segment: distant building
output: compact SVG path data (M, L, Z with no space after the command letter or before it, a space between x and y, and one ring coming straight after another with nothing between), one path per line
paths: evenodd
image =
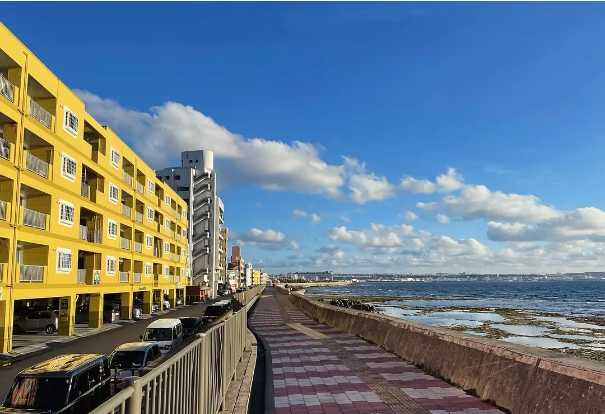
M192 281L194 285L209 286L211 297L215 297L218 284L226 281L227 261L226 262L227 230L224 223L224 204L217 194L217 178L213 163L213 152L207 150L183 151L181 157L181 166L168 168L157 171L157 176L171 186L188 204L189 227L188 232Z

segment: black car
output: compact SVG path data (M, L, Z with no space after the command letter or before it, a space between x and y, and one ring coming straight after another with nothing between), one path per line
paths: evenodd
M201 332L202 327L203 323L202 319L195 317L181 317L180 320L182 324L183 328L183 334L184 338L186 338L194 335L197 333Z
M19 373L16 378L4 402L0 408L0 413L10 413L25 412L29 413L76 414L90 412L108 398L111 393L109 360L106 355L96 354L68 354L59 356L35 365Z

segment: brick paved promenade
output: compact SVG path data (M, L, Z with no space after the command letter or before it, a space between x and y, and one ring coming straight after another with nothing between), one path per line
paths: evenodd
M453 413L466 414L503 414L498 409L437 378L431 376L396 356L358 337L311 320L289 302L287 296L268 288L260 300L250 321L250 327L270 346L272 361L274 414L370 414L374 413L437 414Z

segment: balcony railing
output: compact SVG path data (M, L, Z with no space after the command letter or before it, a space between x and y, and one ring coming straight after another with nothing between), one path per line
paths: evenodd
M154 249L154 256L157 257L162 257L162 250L160 248L156 247Z
M40 122L44 126L50 130L51 127L52 114L45 109L33 99L30 97L29 101L30 105L30 112L31 116Z
M45 178L48 178L49 168L49 163L33 155L30 151L26 151L26 168L31 171Z
M122 237L121 238L121 248L126 250L130 250L130 240L126 238Z
M134 244L134 248L135 252L141 253L142 251L142 243L137 241L135 241Z
M130 186L132 186L133 182L133 176L128 173L129 172L123 171L123 181Z
M120 282L123 283L128 283L129 281L129 272L126 272L120 271Z
M141 273L134 273L134 283L141 283L142 276Z
M0 200L0 219L2 220L6 220L7 218L7 210L8 204L6 201Z
M14 103L15 93L15 86L3 75L5 74L0 73L0 94L10 101Z
M90 199L91 197L91 189L90 185L84 182L81 182L81 195L86 198Z
M87 270L85 269L78 269L77 274L77 280L78 284L85 284L86 282L86 278Z
M19 281L23 283L42 283L44 278L44 274L45 268L44 266L32 265L24 265L20 265L20 270Z
M143 220L143 213L136 211L135 214L135 221L140 224L142 224Z
M94 228L90 229L84 225L80 225L80 239L86 241L94 243L102 243L102 232L100 228Z
M8 160L10 157L10 145L8 141L2 137L0 137L0 157Z
M42 230L46 230L47 224L48 215L44 213L24 207L23 208L23 224L27 226L37 228Z
M141 183L137 181L136 186L137 193L138 192L142 194L144 193L144 185Z
M131 216L131 211L132 211L131 207L128 206L124 204L122 204L122 214L125 216L130 218Z

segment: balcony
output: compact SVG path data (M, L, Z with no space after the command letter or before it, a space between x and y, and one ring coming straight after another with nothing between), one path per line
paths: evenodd
M51 128L52 118L52 114L35 101L34 99L30 97L29 100L30 115L44 126L49 129Z
M132 208L124 204L122 204L122 214L126 217L131 218L131 216Z
M84 182L81 182L81 195L86 198L89 199L91 198L91 189L90 185Z
M121 242L120 244L122 249L129 250L130 250L130 240L126 238L122 237L121 238Z
M135 214L135 219L136 223L141 224L143 223L143 213L136 211Z
M77 280L78 284L86 284L86 281L87 269L78 269L77 272Z
M5 139L1 137L0 138L0 158L2 158L8 160L10 157L10 143Z
M24 283L42 283L44 279L45 266L33 265L27 265L21 264L19 268L20 270L19 278L19 282Z
M49 173L49 163L33 155L30 151L26 151L26 169L35 173L36 174L41 176L48 179Z
M95 243L102 243L102 233L100 228L94 228L90 229L84 225L80 225L80 239L84 241Z
M137 241L135 241L134 244L134 248L135 252L140 253L142 253L142 243Z
M136 191L139 193L143 194L144 192L144 185L141 183L137 181L136 186Z
M0 94L6 98L8 100L13 103L15 102L15 86L3 75L5 74L0 73Z
M141 273L134 273L134 283L141 283L142 277Z
M23 225L30 227L36 228L42 230L46 230L48 227L48 215L44 213L24 207L22 207L23 213Z
M129 281L129 272L120 271L120 282L123 283L128 283Z
M133 176L128 173L129 172L123 171L123 181L130 186L134 185L133 184Z

